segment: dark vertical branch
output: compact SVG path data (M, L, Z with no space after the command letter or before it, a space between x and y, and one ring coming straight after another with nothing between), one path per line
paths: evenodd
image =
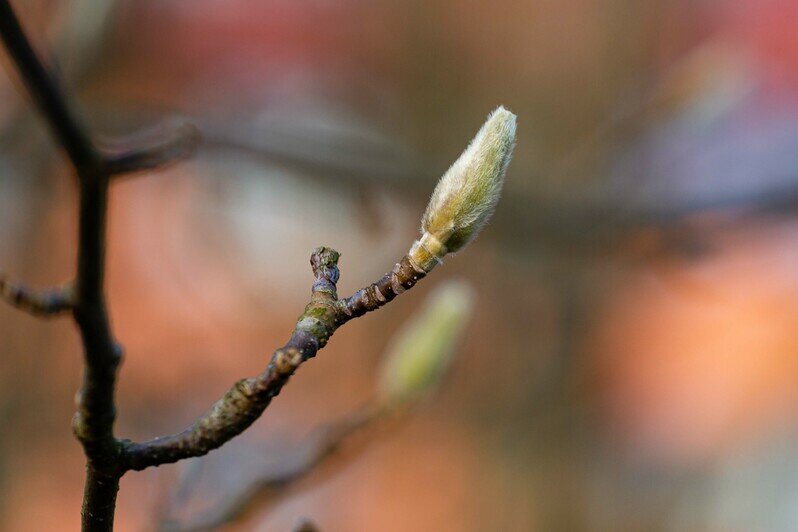
M121 352L112 337L104 299L105 237L109 174L107 166L53 78L36 55L8 1L0 0L0 35L29 93L71 161L77 174L80 190L78 262L73 313L82 337L86 364L83 383L79 396L79 410L74 419L74 431L84 448L88 462L82 525L84 530L111 530L113 526L114 506L121 473L118 466L119 447L113 435L115 415L114 389Z
M113 526L117 495L119 487L120 475L116 474L105 474L89 466L87 472L82 509L83 523L83 530L113 530Z
M99 157L83 127L71 109L57 84L36 55L19 22L8 0L0 0L0 37L14 62L24 84L35 104L45 116L59 143L66 151L76 167L91 167L99 161Z
M73 313L82 337L86 362L83 385L79 398L79 410L74 421L74 431L83 444L90 463L102 467L115 463L117 445L113 436L113 424L115 419L114 390L117 369L121 359L121 349L114 340L111 332L103 293L104 275L106 209L107 205L107 175L92 175L81 178L78 265L76 288L77 301Z

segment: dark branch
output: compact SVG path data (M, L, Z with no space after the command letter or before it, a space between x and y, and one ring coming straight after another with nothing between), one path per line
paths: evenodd
M0 0L0 37L17 68L24 84L36 106L45 116L59 143L64 148L76 167L94 167L99 161L98 155L85 129L73 112L59 86L36 55L18 20L8 0Z
M106 222L109 180L114 173L149 168L185 154L189 143L184 133L162 144L108 158L98 149L54 78L36 55L8 0L0 0L0 36L34 103L43 116L74 167L78 180L80 194L78 260L74 291L48 296L35 296L31 292L2 284L3 297L31 310L64 310L68 302L81 334L86 364L82 386L78 398L78 410L73 422L74 432L82 444L88 461L82 525L84 530L112 530L118 483L123 471L120 465L120 445L112 433L116 415L114 395L117 371L122 357L122 349L116 342L111 331L104 293Z
M103 293L105 254L105 224L107 201L108 174L98 152L57 85L35 54L7 0L0 0L0 34L34 101L67 153L76 171L80 186L78 265L74 297L73 313L82 335L87 365L83 388L80 394L80 406L74 429L83 444L90 462L98 464L109 461L106 453L117 446L111 432L115 416L113 397L116 369L119 363L120 353L110 331Z
M72 309L74 302L74 293L71 285L47 290L33 290L22 284L10 282L5 276L0 276L0 298L12 306L39 317L54 317Z

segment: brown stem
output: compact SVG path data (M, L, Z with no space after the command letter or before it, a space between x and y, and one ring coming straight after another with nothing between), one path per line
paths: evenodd
M294 332L286 345L275 351L266 370L258 376L238 381L211 409L191 426L180 433L142 443L127 442L124 452L126 469L139 470L192 457L201 456L219 447L248 428L264 411L302 362L314 356L320 347L324 346L336 327L336 285L339 275L337 264L339 254L330 248L317 248L310 259L316 280L313 285L311 299L297 322Z
M339 302L340 315L339 319L342 323L377 309L391 301L398 295L411 288L421 279L426 276L426 272L414 265L410 257L406 255L395 266L392 271L386 274L376 282L360 290L350 297Z
M316 280L313 286L311 300L298 320L294 332L286 345L275 351L267 369L258 376L238 381L211 409L188 428L177 434L141 443L125 442L124 455L126 469L140 470L193 457L201 456L219 447L248 428L264 411L300 365L324 346L337 328L353 318L380 307L417 283L425 274L414 268L408 257L403 258L394 269L378 281L359 291L349 299L337 300L336 285L339 275L337 264L339 254L330 248L318 248L310 258Z

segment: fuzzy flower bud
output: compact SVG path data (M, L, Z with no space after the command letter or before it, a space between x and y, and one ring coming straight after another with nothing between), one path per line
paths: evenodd
M379 384L379 392L384 401L394 406L399 405L429 389L438 383L448 367L455 347L471 315L473 296L471 287L463 282L451 281L438 288L429 297L420 314L406 324L393 340L382 366Z
M470 242L484 226L492 214L500 196L505 174L515 144L516 128L516 116L500 105L488 118L470 144L439 181L433 193L422 220L422 238L415 242L409 253L410 257L418 267L428 272L448 253L457 252Z

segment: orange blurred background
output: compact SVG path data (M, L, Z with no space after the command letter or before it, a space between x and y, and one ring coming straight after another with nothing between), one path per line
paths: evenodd
M495 220L478 240L405 297L343 328L317 358L308 363L250 431L204 459L194 498L196 506L209 506L260 469L278 463L313 427L354 410L371 396L380 355L394 332L417 308L433 287L448 278L461 277L476 286L477 310L442 392L407 421L377 436L352 461L320 482L308 482L231 530L289 530L301 517L325 530L798 530L798 220L798 4L789 0L528 0L394 2L336 1L28 0L13 2L40 52L48 56L93 129L109 139L181 116L198 125L205 139L192 160L159 172L126 179L113 186L109 233L108 294L115 333L127 352L119 383L119 436L141 439L174 432L190 423L237 379L260 371L289 333L310 289L309 253L320 244L342 251L340 292L346 295L382 275L412 244L428 193L492 109L501 103L519 116L518 144ZM0 306L0 527L4 530L77 530L85 462L69 425L82 367L77 334L69 320L43 322ZM3 56L0 78L0 270L38 287L69 280L75 263L76 197L74 180ZM122 481L117 516L118 530L149 530L182 465L129 474Z

